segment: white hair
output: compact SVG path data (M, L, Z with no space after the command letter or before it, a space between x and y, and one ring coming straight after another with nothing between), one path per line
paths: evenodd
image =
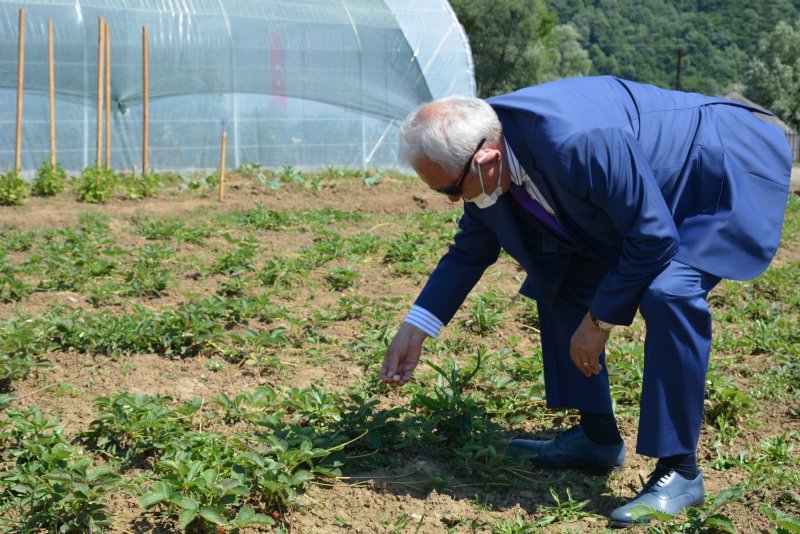
M460 172L469 157L474 151L481 139L486 138L485 146L497 144L502 136L502 128L495 112L490 105L483 100L464 96L450 96L421 106L408 115L400 128L399 158L402 164L413 166L425 156L453 174Z

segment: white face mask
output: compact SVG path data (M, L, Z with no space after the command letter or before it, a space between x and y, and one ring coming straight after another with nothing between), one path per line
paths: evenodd
M491 193L487 194L484 187L480 164L482 164L482 160L478 162L478 173L482 192L474 198L470 199L463 198L465 202L473 202L478 208L483 209L490 207L495 204L502 192L501 182L502 170L502 160L501 158L498 176L498 184L495 190Z

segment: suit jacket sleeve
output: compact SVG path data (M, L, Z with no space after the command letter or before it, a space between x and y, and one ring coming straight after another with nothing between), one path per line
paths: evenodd
M433 314L444 324L448 324L471 290L481 277L486 268L498 260L500 245L495 234L472 212L479 208L465 203L465 211L459 222L460 231L455 235L454 242L435 268L414 304L424 308Z
M664 199L648 161L637 140L631 133L615 128L584 131L568 139L568 149L564 151L566 170L566 186L577 196L605 213L622 237L622 246L618 261L600 283L591 306L592 313L600 319L616 324L630 325L635 315L642 293L657 275L666 268L676 253L679 242L679 236L671 213Z

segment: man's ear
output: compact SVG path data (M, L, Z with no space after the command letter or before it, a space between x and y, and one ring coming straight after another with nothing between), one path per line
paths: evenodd
M480 165L487 163L491 163L501 156L500 151L494 148L490 147L483 147L476 155L476 162Z

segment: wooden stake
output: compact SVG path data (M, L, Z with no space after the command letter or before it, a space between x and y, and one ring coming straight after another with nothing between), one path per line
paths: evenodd
M51 166L55 166L57 161L56 156L55 99L55 86L54 63L54 42L53 19L48 20L48 39L49 61L49 82L50 136L50 162Z
M219 202L224 202L224 187L226 160L226 155L227 133L223 130L222 134L221 143L220 173L219 189L218 196Z
M143 59L142 63L143 67L143 129L142 152L142 175L148 174L148 150L149 118L149 76L148 53L148 32L146 26L142 28L142 37L143 41L142 46Z
M103 73L105 51L105 42L104 17L100 17L99 21L97 79L97 125L96 132L97 138L96 161L96 167L101 169L102 163L103 127L104 80Z
M16 125L15 162L15 170L18 174L21 170L21 156L22 124L23 95L24 79L24 42L25 20L25 10L21 8L19 11L19 33L18 56L18 81L17 102Z
M106 22L104 35L105 43L105 75L105 80L106 86L105 90L106 102L106 112L105 116L106 134L106 150L105 169L111 169L111 56L110 33L110 25Z

